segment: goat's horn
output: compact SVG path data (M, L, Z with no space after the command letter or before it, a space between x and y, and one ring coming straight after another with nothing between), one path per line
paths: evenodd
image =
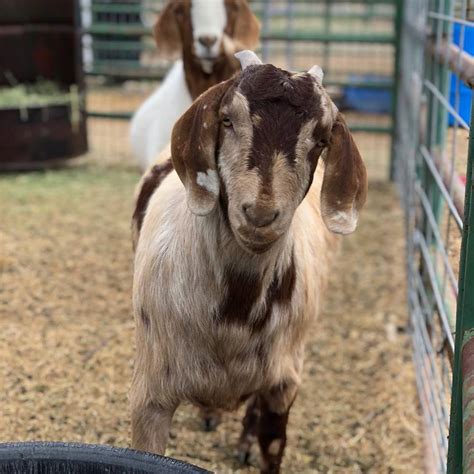
M255 65L260 65L263 63L262 62L258 56L253 52L249 50L244 50L238 52L234 55L240 62L242 70L245 70L248 66Z
M324 73L322 69L319 65L314 65L309 69L308 73L315 78L318 82L322 83L324 75Z

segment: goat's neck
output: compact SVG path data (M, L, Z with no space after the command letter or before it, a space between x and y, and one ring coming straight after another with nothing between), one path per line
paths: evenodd
M199 60L190 51L183 51L183 60L186 84L193 100L197 98L202 93L212 86L230 78L233 74L239 70L239 62L233 57L225 55L219 57L215 63L211 74L206 74L202 68Z

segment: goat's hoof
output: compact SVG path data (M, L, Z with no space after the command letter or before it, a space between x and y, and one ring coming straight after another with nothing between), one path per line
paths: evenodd
M240 463L244 465L250 465L252 446L256 440L254 436L248 435L242 437L238 445L237 454L237 458Z
M211 417L207 418L203 418L202 421L202 429L206 432L210 432L215 431L220 421L218 418L214 417Z
M250 457L251 453L250 450L241 450L239 449L237 456L238 462L243 465L249 465L250 463Z
M222 416L222 412L220 410L214 409L205 408L201 408L200 411L201 425L203 430L207 432L215 431L221 421Z

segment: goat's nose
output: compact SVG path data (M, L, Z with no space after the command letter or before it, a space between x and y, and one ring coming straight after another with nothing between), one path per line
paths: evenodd
M247 221L251 224L256 227L262 227L267 226L274 222L278 217L280 213L277 209L269 206L261 206L249 204L244 204L242 207L243 212Z
M210 48L217 42L217 36L205 35L201 35L203 36L199 36L198 40L201 45L209 49Z

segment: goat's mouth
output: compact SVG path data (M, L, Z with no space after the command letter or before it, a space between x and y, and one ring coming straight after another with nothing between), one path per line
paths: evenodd
M248 229L246 228L242 229L242 228L237 231L234 234L239 245L251 253L258 254L262 254L266 252L279 240L281 236L276 233L271 231L264 234L259 233L254 230Z

